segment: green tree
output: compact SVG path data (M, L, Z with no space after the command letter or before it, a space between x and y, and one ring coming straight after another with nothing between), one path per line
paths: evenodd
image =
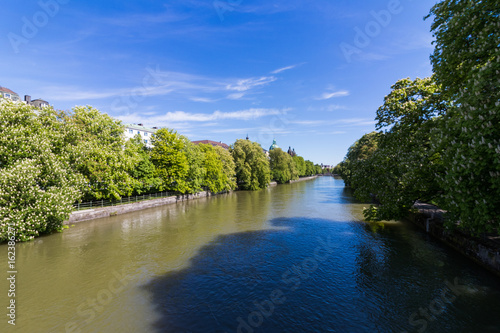
M150 158L150 149L146 147L143 140L138 133L136 136L128 140L125 145L125 154L132 162L129 173L134 180L134 193L140 195L144 193L152 193L158 191L161 185L161 179L158 179L155 167Z
M384 98L384 103L377 111L377 129L386 128L385 132L381 134L374 132L366 135L349 150L347 157L349 170L347 178L355 191L355 195L361 200L368 201L373 195L381 203L378 208L372 207L365 211L365 217L369 220L382 220L399 219L406 216L417 199L428 202L439 199L442 195L442 191L437 182L435 175L441 172L442 164L439 153L431 148L431 142L435 139L436 131L449 105L444 100L438 85L431 78L419 79L415 80L405 79L400 80L393 85L391 93Z
M215 150L219 157L222 163L223 167L222 183L224 184L223 191L228 191L236 189L237 185L236 184L236 178L235 163L230 151L219 146L215 146Z
M61 120L65 116L49 107L39 110L33 107L0 98L0 222L0 241L7 241L9 229L14 232L16 241L26 241L45 233L61 230L63 221L67 219L73 208L72 204L80 198L82 189L85 181L81 176L71 170L69 152L74 151L65 123Z
M174 130L163 128L156 131L155 135L152 139L153 147L151 153L151 160L155 166L157 175L162 181L160 191L165 189L182 193L186 193L188 186L186 180L190 171L188 161L186 154L186 140Z
M452 221L460 221L459 227L476 233L497 230L500 234L500 206L497 201L500 196L500 92L499 74L500 70L500 48L498 47L500 38L500 21L498 1L492 0L479 1L467 0L439 1L431 10L429 16L435 17L431 28L436 39L434 52L431 59L437 82L441 85L449 100L455 102L446 115L434 148L442 151L444 172L437 176L445 192L442 208L448 210Z
M234 160L238 187L245 190L256 190L266 188L270 181L270 173L269 162L261 147L258 143L249 141L249 140L238 139L230 148L231 156L232 154Z
M187 175L186 180L186 185L187 187L186 192L191 193L196 193L202 191L202 188L205 178L206 171L204 161L205 163L205 158L204 153L199 146L192 143L185 137L181 136L184 141L184 151L189 166Z
M219 146L215 147L208 144L200 144L199 146L205 157L204 164L204 169L206 170L204 183L212 193L217 193L235 189L236 185L235 176L235 169L234 162L230 153L225 149Z
M298 155L296 155L292 157L295 164L295 167L297 171L299 176L305 176L306 174L306 165L305 161L303 157Z
M281 184L285 183L293 179L298 179L298 173L295 166L295 163L291 156L279 148L275 148L269 152L270 161L271 177L277 182Z
M315 174L316 174L316 168L313 162L309 160L305 160L306 168L305 176L311 176Z
M64 120L68 137L74 149L69 152L72 167L74 171L84 176L87 184L84 193L85 199L118 199L122 196L132 195L136 183L129 173L134 161L126 156L123 148L125 144L123 135L124 129L120 121L116 120L94 108L89 106L73 108L72 113L65 115Z

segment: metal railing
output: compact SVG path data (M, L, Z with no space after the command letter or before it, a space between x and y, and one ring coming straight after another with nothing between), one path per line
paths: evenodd
M172 192L161 192L157 193L147 194L137 196L123 197L118 200L101 200L78 203L75 203L73 206L75 211L105 207L114 206L136 202L155 199L165 197L178 195L180 193Z

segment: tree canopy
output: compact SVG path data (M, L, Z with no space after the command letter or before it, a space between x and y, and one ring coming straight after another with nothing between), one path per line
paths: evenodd
M270 181L270 169L268 160L262 148L258 143L247 140L239 139L230 147L230 152L233 157L235 165L237 184L240 189L249 190L256 190L266 188Z

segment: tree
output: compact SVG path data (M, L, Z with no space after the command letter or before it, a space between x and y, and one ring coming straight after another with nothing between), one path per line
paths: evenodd
M268 160L261 147L258 143L247 140L238 139L230 148L230 152L233 157L235 164L236 175L238 187L245 190L254 190L266 188L270 181L270 169Z
M432 8L428 17L435 16L431 29L436 37L434 52L431 59L437 82L441 85L449 100L454 102L453 106L445 116L434 146L436 150L441 150L444 170L438 179L445 193L441 206L450 213L450 221L460 221L459 227L476 233L497 230L500 234L500 206L497 201L500 196L500 116L500 86L498 76L500 69L499 28L500 20L497 0L478 1L468 0L448 0L439 2Z
M296 169L295 164L291 156L279 148L275 148L269 152L270 161L271 177L276 181L281 184L288 182L293 179L298 179L298 173Z
M153 147L151 153L151 160L156 168L157 176L163 181L160 187L161 191L165 189L184 193L189 189L186 180L190 170L189 169L188 159L186 155L186 139L180 135L176 131L165 128L157 130L152 140Z
M204 184L211 192L216 193L232 190L236 187L234 166L234 162L230 153L225 149L219 146L215 147L208 144L199 144L200 149L204 154L204 169L206 170Z
M157 191L161 184L161 180L156 175L156 169L150 158L150 149L145 145L143 140L138 133L136 136L128 140L125 145L125 156L132 160L132 164L129 173L134 180L134 193L140 195L144 193L151 193Z
M297 171L299 176L305 176L306 174L306 164L304 158L300 156L296 155L292 157L295 164L295 167Z
M228 191L233 190L237 187L236 182L236 178L235 163L233 158L231 154L228 150L223 148L219 146L215 146L215 150L223 166L222 171L223 169L222 180L222 184L224 184L223 191Z
M305 161L306 169L305 175L307 176L311 176L317 173L317 170L313 162L309 160L307 160Z
M67 219L73 208L72 204L80 198L84 183L83 177L71 170L69 152L73 150L72 144L65 123L61 121L64 115L54 110L50 107L39 110L30 106L0 98L0 222L0 241L6 241L9 236L9 229L14 233L16 241L26 241L42 234L61 230L63 221Z
M196 193L201 191L205 179L205 175L206 171L204 163L205 159L204 153L198 145L191 143L187 137L181 136L184 141L184 151L188 164L188 172L186 178L186 193Z
M431 143L435 138L435 130L439 125L448 107L448 103L444 101L439 87L432 78L418 79L414 80L404 79L400 80L393 85L391 93L384 98L384 104L377 110L376 129L387 128L383 134L373 133L367 135L355 145L348 153L351 171L349 178L357 198L367 202L373 195L381 203L377 209L373 206L365 212L365 217L369 220L382 220L399 219L407 216L416 200L429 202L440 199L442 191L436 180L436 175L442 171L442 164L439 153L431 149Z
M134 190L135 182L129 173L134 161L124 154L123 146L125 145L123 133L124 129L120 121L116 120L94 108L89 106L80 106L73 109L71 113L65 115L63 120L66 125L67 135L74 149L69 152L72 170L84 176L87 184L84 193L84 199L118 199L122 196L131 195Z

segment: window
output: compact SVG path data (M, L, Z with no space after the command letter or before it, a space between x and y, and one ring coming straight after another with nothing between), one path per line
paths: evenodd
M144 142L146 145L148 142L148 140L145 139Z
M6 94L5 92L4 97L7 98L11 99L11 94L7 93Z
M133 134L133 130L131 129L129 129L129 133L132 134Z
M148 133L146 132L144 132L144 136L148 136Z
M142 133L140 131L136 131L138 132L136 133L140 135Z

